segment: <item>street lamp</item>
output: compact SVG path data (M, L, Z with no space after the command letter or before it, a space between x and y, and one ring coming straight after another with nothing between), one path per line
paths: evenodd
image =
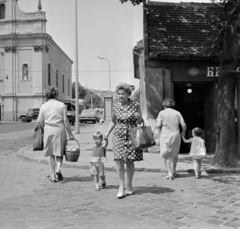
M75 39L76 45L75 49L76 51L75 56L76 60L75 65L75 134L79 134L80 133L79 130L79 93L78 76L78 27L77 18L78 20L77 13L77 0L75 0L75 28Z
M99 59L107 60L109 64L109 92L111 92L111 72L110 61L107 59L103 57L97 56Z

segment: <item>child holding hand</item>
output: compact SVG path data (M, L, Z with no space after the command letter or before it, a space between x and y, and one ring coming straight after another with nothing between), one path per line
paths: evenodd
M95 145L94 144L92 156L90 160L90 171L89 169L90 175L94 177L95 185L95 190L98 191L100 190L99 181L99 177L101 178L102 182L102 187L103 189L106 185L106 181L104 171L104 162L107 162L106 153L106 148L108 144L108 138L106 137L103 138L103 134L102 133L98 131L93 136L94 141ZM105 140L103 144L103 139Z
M199 128L197 127L192 130L192 136L194 137L187 140L182 133L182 138L185 143L191 143L191 147L189 155L192 156L193 160L193 164L195 173L195 178L197 179L201 178L201 166L202 158L204 158L207 156L206 152L205 141L201 138L202 130Z

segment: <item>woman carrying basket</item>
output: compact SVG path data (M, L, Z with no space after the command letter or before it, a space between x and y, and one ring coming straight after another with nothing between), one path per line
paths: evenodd
M49 162L51 173L51 177L50 181L55 183L55 182L63 180L63 175L62 177L61 169L63 158L64 151L66 146L67 140L66 129L70 139L74 139L67 116L67 112L65 104L57 100L58 94L58 89L55 87L49 87L49 89L46 93L47 102L42 105L40 109L39 115L37 121L39 126L40 125L44 124L44 155L45 157L49 156ZM55 156L56 158L56 165L57 163L56 174L55 171Z

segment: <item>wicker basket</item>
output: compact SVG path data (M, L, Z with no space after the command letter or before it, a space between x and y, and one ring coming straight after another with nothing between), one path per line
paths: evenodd
M77 162L80 155L80 146L79 142L75 139L74 139L71 141L76 141L78 144L78 149L74 150L67 150L67 147L65 150L65 157L66 161L73 162ZM66 142L70 141L72 140L70 139Z

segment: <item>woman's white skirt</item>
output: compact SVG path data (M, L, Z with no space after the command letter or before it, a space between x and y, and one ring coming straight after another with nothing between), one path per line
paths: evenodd
M44 127L44 156L46 157L51 155L58 156L63 156L63 154L64 154L67 142L67 138L65 126L61 127L52 127L46 126L48 127Z

